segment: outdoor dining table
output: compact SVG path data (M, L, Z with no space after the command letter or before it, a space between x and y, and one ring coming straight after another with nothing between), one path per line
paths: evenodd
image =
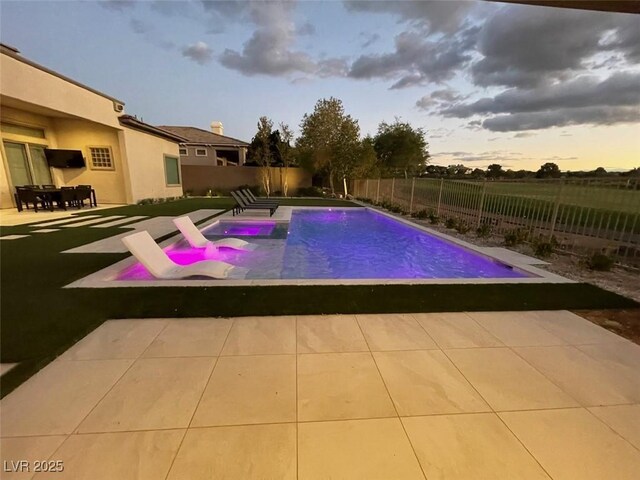
M50 211L53 211L53 206L54 202L58 200L62 191L62 188L39 188L34 190L38 195L42 197L45 204L49 207ZM91 196L89 199L89 206L97 206L97 202L95 189L91 187ZM15 194L16 199L17 211L23 211L22 202L18 193Z

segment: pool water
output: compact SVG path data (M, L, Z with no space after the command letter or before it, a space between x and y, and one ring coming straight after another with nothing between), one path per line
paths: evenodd
M255 251L240 251L226 248L212 249L193 249L183 240L164 250L175 263L186 265L203 260L218 260L249 269L246 279L391 279L466 278L518 278L531 276L525 273L369 209L353 209L294 210L289 225L269 221L248 223L221 222L202 232L213 240L227 236L244 236L247 241L259 245ZM117 278L121 280L145 280L153 278L140 263L121 271ZM280 231L283 235L268 235Z
M238 222L220 221L204 232L205 235L216 236L270 236L276 226L276 222Z
M281 278L336 278L340 279L361 278L503 278L526 277L524 273L463 248L371 210L346 210L294 211L286 244Z

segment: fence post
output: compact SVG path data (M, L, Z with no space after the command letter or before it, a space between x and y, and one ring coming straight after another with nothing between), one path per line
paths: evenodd
M550 230L549 239L553 236L555 230L555 226L560 203L560 199L565 182L566 181L562 180L556 194L553 212L552 215Z
M369 199L369 180L367 177L366 181L365 192L365 198Z
M484 179L483 182L481 195L478 212L477 224L477 228L479 228L481 224L481 221L484 203L486 190L486 179Z
M414 177L413 176L412 181L411 192L409 208L409 214L413 213L412 212L413 206L414 193L415 187L415 182L416 178Z
M442 177L441 179L439 191L437 207L436 211L436 215L439 216L440 214L441 199L442 195L443 187L443 183L444 179Z
M381 179L379 177L377 187L376 199L376 203L379 202L380 185L380 183Z
M396 177L392 178L391 194L390 198L390 202L393 203L394 193L395 182L395 178Z

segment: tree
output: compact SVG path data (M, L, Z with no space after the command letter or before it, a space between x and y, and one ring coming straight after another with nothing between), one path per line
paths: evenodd
M279 126L280 128L278 139L279 140L278 149L284 170L283 189L283 193L286 198L288 195L288 169L294 160L294 153L292 145L293 139L293 132L287 124L281 122Z
M273 153L271 148L273 137L273 122L265 116L259 118L257 126L258 130L252 142L252 147L255 143L255 149L252 153L253 159L257 162L260 167L260 177L267 197L271 194L271 173L270 169L273 158Z
M325 172L328 177L332 193L335 193L334 178L347 178L355 167L358 157L357 153L360 145L358 122L349 115L345 114L342 102L338 99L332 97L328 99L321 99L316 104L313 113L304 115L300 126L301 132L296 144L301 151L302 158L312 165L315 170Z
M489 178L498 178L503 177L505 173L501 165L497 164L492 164L487 167L487 171L486 176Z
M375 151L373 138L367 135L361 142L359 148L358 160L352 174L356 178L372 178L379 177L381 172L379 167L377 155Z
M484 178L485 176L485 171L481 169L476 167L477 168L474 168L471 174L472 177L477 178Z
M374 145L376 152L384 167L385 167L394 174L398 169L404 173L406 179L409 172L415 173L423 170L429 158L428 145L425 139L425 133L423 129L419 128L414 128L408 123L396 119L394 123L390 124L383 122L379 125L377 134L374 140Z
M549 162L543 164L536 173L536 178L560 178L561 174L560 170L557 164Z

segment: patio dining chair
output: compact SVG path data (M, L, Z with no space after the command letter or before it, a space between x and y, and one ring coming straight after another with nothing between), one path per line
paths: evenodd
M38 190L26 186L22 187L16 187L16 192L15 196L16 200L16 204L19 205L18 211L22 209L22 204L24 204L28 210L29 208L29 204L32 204L35 212L38 212L38 206L40 205L42 209L47 209L47 204L43 196L36 191Z
M241 276L246 275L247 269L235 266L225 262L210 260L204 260L188 265L179 265L172 261L155 241L147 231L143 231L123 237L122 241L135 258L155 277L161 279L177 279L195 276L203 276L216 279L226 279L232 272Z
M92 206L92 189L91 185L79 185L75 187L76 198L77 204L78 202L78 207L83 208L84 206L84 201L87 200L89 201L89 205Z
M72 206L78 207L77 190L75 187L61 187L59 193L56 197L59 206L65 210L67 210L67 206L71 207Z
M225 247L240 250L253 250L258 246L237 238L227 238L214 241L208 240L188 216L185 216L173 219L173 222L188 242L193 248L216 248Z

